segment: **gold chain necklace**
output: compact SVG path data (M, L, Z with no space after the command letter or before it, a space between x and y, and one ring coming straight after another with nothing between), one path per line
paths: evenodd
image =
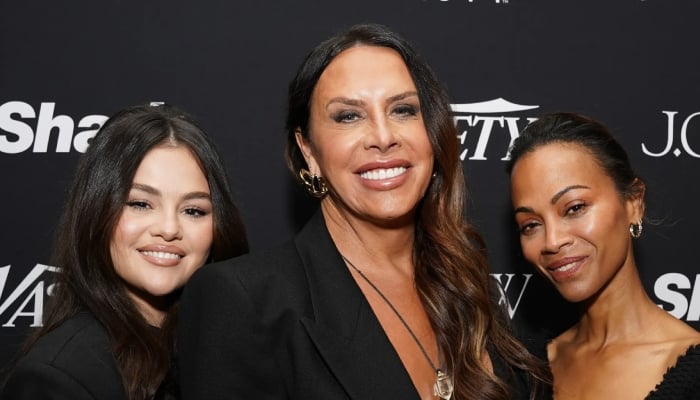
M377 286L358 268L344 256L341 254L342 259L360 275L377 293L386 303L399 319L420 349L423 355L433 370L436 370L436 381L433 388L435 395L444 400L448 400L451 398L453 391L453 384L451 378L443 371L435 366L424 347L407 323L395 307Z

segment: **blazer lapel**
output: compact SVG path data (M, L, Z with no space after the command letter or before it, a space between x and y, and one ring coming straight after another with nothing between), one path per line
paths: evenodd
M420 399L408 374L368 303L344 264L326 228L322 215L319 210L296 238L296 243L306 271L314 317L302 318L302 323L321 356L351 399Z

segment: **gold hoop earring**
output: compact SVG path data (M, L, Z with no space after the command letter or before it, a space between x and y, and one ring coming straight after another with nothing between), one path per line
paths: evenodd
M323 178L315 174L311 174L307 169L301 168L299 172L299 176L304 185L305 188L309 194L316 198L320 198L326 195L328 191L328 188Z
M630 224L629 230L630 232L631 237L636 239L640 237L643 230L642 221L641 218L637 224Z

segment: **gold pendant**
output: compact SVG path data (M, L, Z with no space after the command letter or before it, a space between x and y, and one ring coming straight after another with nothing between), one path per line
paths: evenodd
M434 394L440 398L444 400L450 400L453 393L453 384L451 378L441 370L439 368L437 371L437 378L434 387Z

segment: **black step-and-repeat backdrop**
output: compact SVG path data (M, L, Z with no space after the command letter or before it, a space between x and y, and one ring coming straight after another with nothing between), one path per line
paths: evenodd
M292 236L315 206L296 186L282 163L286 84L309 49L336 31L358 22L380 22L407 36L431 63L452 96L466 174L471 191L470 214L488 243L493 275L504 287L514 322L521 327L558 329L576 317L575 310L566 304L522 261L508 198L508 180L503 167L509 145L529 120L546 111L567 110L589 114L607 123L620 139L648 186L648 218L643 237L635 242L643 280L653 299L668 312L700 329L700 271L697 260L698 248L700 179L700 3L695 0L546 1L532 0L305 0L287 1L81 0L61 1L5 1L0 8L0 364L6 364L30 327L40 325L44 300L51 294L51 275L55 269L48 261L53 230L77 159L108 115L127 105L156 101L177 104L196 115L216 141L225 159L248 229L253 251L281 243Z

